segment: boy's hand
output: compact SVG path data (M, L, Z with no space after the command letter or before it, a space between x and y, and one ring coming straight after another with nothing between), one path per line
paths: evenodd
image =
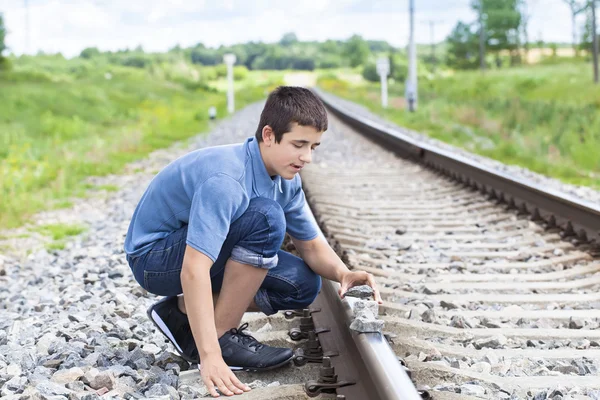
M216 390L217 387L221 393L227 396L231 396L235 394L241 394L251 390L251 388L240 382L224 361L220 354L215 354L215 355L204 357L203 358L199 367L200 371L201 377L210 394L214 397L220 397Z
M340 282L341 286L338 292L341 298L344 298L343 294L349 289L355 286L364 285L368 285L373 288L375 301L382 305L383 302L376 284L373 277L370 273L363 271L347 271L343 276Z

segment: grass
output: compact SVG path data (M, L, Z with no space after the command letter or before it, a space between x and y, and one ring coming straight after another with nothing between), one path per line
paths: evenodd
M42 234L50 237L56 241L64 239L71 236L75 236L80 234L86 231L86 227L79 225L53 224L49 224L45 225L37 226L32 230Z
M127 163L142 158L154 150L167 147L177 141L185 140L209 129L208 108L215 105L219 116L226 116L226 95L205 82L197 81L197 68L188 66L154 66L147 70L103 64L95 64L87 60L66 60L51 56L16 58L12 71L0 71L0 179L0 228L11 228L23 225L35 213L42 210L71 206L70 197L84 197L89 187L83 181L85 177L119 173ZM251 75L238 84L244 89L236 91L236 109L263 98L266 93L280 82L276 78L264 77L259 84L254 84ZM111 191L117 188L106 186L100 189Z
M323 89L365 106L373 112L397 124L417 131L448 143L508 164L518 165L565 182L600 189L600 112L600 93L591 81L589 64L579 63L516 68L490 71L483 75L478 72L462 72L420 80L419 108L416 113L406 113L403 95L404 84L392 83L389 88L389 108L385 109L380 106L380 86L373 83L353 83L328 75L321 76L317 82Z
M49 237L53 240L45 246L48 251L57 250L63 250L66 246L66 240L70 237L79 235L88 229L84 226L78 225L56 224L48 224L44 225L40 225L30 230L34 231Z

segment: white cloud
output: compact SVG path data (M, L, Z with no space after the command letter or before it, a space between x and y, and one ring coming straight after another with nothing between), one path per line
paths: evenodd
M236 0L213 1L197 0L29 0L30 30L30 53L42 50L49 52L61 52L67 56L77 55L84 47L96 46L104 50L114 50L127 47L132 48L140 44L148 51L163 51L177 44L187 46L202 42L210 47L251 41L278 41L285 32L295 32L301 40L345 39L356 33L368 39L383 39L397 46L404 46L408 39L408 2L395 0L380 0L374 3L370 0L310 0L296 1L256 0L252 1ZM469 7L470 0L419 0L417 4L416 25L417 42L430 43L429 20L435 21L435 41L441 41L448 35L458 20L474 22L475 16ZM529 0L531 4L530 38L535 41L541 36L546 40L570 42L571 38L571 26L568 8L562 0ZM7 45L18 55L26 50L25 9L21 0L0 0L0 12L4 13L8 30Z

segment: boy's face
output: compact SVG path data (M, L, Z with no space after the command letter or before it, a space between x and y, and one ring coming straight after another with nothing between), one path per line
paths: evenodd
M320 143L321 137L323 133L316 130L316 128L308 126L301 126L296 123L292 123L290 131L285 133L279 143L275 143L275 135L270 126L266 125L263 129L263 141L261 144L261 152L265 165L270 176L279 175L284 179L291 180L304 166L312 161L312 152Z

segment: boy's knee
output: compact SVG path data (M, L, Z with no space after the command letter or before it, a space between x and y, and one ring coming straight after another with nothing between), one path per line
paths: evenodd
M242 231L241 240L234 246L231 256L234 260L247 264L262 268L269 269L275 267L278 262L278 258L277 254L283 242L286 230L285 216L282 208L276 201L264 198L256 198L251 200L249 205L245 213L236 222Z
M286 230L285 214L281 206L276 201L265 198L255 198L250 201L248 209L246 211L252 222L253 226L251 227L253 240L259 240L267 252L276 254L282 244Z
M322 286L322 280L320 276L315 274L305 281L305 287L303 291L303 296L302 300L305 304L302 308L306 307L313 303L320 291Z

